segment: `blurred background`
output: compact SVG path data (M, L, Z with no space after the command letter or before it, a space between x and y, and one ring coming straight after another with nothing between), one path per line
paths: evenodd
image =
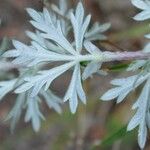
M4 121L4 120L8 113L14 102L14 95L8 95L0 105L0 150L102 150L139 150L137 142L137 131L126 133L126 126L134 112L130 109L139 91L135 91L126 98L124 102L116 106L114 102L103 102L98 99L110 86L109 81L117 77L130 75L122 71L122 67L112 67L117 64L121 66L126 66L130 62L115 62L117 63L110 64L111 68L107 68L108 65L104 66L109 71L109 75L105 77L95 76L84 83L84 87L88 98L87 105L85 106L81 104L80 105L76 114L72 115L69 110L67 103L64 107L62 116L44 106L42 108L47 119L42 124L41 130L37 133L34 133L30 124L25 124L22 118L13 133L10 132L10 127L9 122ZM132 5L130 0L83 0L86 11L91 13L93 17L92 22L98 21L101 23L111 22L111 29L105 34L108 36L108 40L99 43L100 46L108 50L115 51L130 50L134 51L142 49L142 48L147 41L144 38L144 34L149 32L149 26L147 22L138 23L131 18L139 11ZM29 42L29 38L25 35L25 31L33 29L29 22L30 19L25 10L25 8L30 7L40 11L45 5L42 0L0 0L0 16L1 20L0 33L0 41L2 41L3 37L7 37L7 41L14 39L27 43ZM52 88L54 92L61 96L63 96L68 83L68 78L71 75L68 73L67 75L63 76L56 81ZM70 6L74 6L78 2L75 0L68 0ZM48 3L57 3L57 0L49 0ZM9 48L12 48L11 42L6 42L9 44ZM150 149L148 142L146 148L146 150ZM0 80L3 80L2 76Z

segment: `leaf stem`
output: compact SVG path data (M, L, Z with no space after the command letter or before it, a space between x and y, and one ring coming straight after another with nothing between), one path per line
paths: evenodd
M118 52L112 53L112 56L110 61L116 61L131 60L146 60L150 59L150 53L146 53L142 51L130 52L124 51L126 52Z
M89 55L81 55L75 58L77 59L77 60L81 62L82 61L90 61L105 62L119 61L134 60L146 60L150 59L150 53L146 53L142 51L133 52L129 52L125 51L126 52L105 52Z

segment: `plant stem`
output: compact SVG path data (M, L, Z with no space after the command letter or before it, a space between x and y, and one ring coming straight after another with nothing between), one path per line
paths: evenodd
M112 56L110 61L116 61L131 60L146 60L150 59L150 53L146 53L142 51L130 52L124 51L126 52L118 52L112 53L113 57Z
M150 53L146 53L142 51L130 52L124 51L126 52L102 52L94 54L90 54L82 55L81 54L74 56L76 55L62 55L61 54L61 58L57 56L60 56L60 55L54 56L53 55L53 60L50 56L50 60L55 62L58 61L58 62L63 61L70 61L81 62L88 61L105 62L121 61L128 60L147 60L149 59L150 61ZM13 62L0 61L0 70L2 71L6 70L5 71L13 69L21 68L22 67L26 67L24 66L11 63Z
M133 60L146 60L150 59L150 53L146 53L142 51L133 52L129 52L125 51L126 52L105 52L93 54L91 55L92 54L88 55L90 54L84 55L80 55L75 58L75 60L78 60L79 62L88 61L106 62L118 61Z

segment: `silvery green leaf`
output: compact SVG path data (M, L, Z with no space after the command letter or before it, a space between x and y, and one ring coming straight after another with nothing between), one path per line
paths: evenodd
M131 62L131 66L130 64L129 67L128 66L127 71L135 71L139 69L145 65L146 61L144 60L140 60L136 61L132 63Z
M40 22L42 21L40 20L44 19L41 17L43 17L41 13L34 10L35 9L27 8L27 11L28 13L35 21Z
M131 120L128 126L128 131L132 130L137 126L139 126L138 138L138 142L142 150L144 147L146 142L147 134L147 117L150 106L149 105L150 89L150 78L146 83L136 103L137 107L136 106L137 110L137 111L133 118Z
M27 36L31 38L32 40L32 41L36 42L42 47L51 51L53 51L59 53L65 53L65 50L59 46L55 44L50 41L47 40L42 37L40 32L38 31L35 32L37 33L34 33L30 31L26 31Z
M150 34L148 34L144 36L147 38L150 39Z
M141 12L134 17L134 19L138 21L142 21L145 20L150 19L150 1L148 0L132 0L132 4L136 6L137 8L142 9L142 12Z
M13 90L17 80L15 79L7 81L1 81L0 84L0 100L7 94Z
M10 50L6 52L5 52L3 56L6 57L14 57L15 59L13 61L14 64L19 64L32 66L30 65L35 64L45 61L50 61L48 57L51 56L51 52L44 50L43 49L43 48L39 46L37 50L36 48L28 46L18 41L13 41L13 44L16 49L14 50Z
M50 14L46 8L45 7L42 14L44 15L40 16L39 17L39 13L38 12L34 12L34 15L32 15L32 9L27 9L28 13L29 13L33 20L32 22L31 20L31 24L36 28L42 31L43 33L42 35L44 38L52 40L58 44L68 52L71 54L76 54L76 53L72 46L65 37L62 31L61 25L59 20L58 22L57 20L57 24L53 22L53 20L51 18ZM37 18L41 17L42 18L38 19Z
M57 5L53 4L52 3L51 7L53 11L60 15L62 15L62 12ZM63 15L64 15L64 14L63 13Z
M102 62L96 61L91 61L86 67L83 73L82 78L84 80L91 76L92 74L97 73L100 75L106 75L108 74L104 71L102 70L98 70L101 68L102 64ZM89 41L85 41L84 44L85 49L96 58L96 57L101 55L102 53L102 51Z
M134 19L138 21L141 21L145 20L150 19L150 8L149 10L145 10L135 16Z
M44 85L45 85L45 87L46 91L49 87L52 81L65 72L73 66L74 66L75 63L73 62L69 62L71 63L67 63L63 65L53 68L49 70L41 71L37 74L39 75L33 76L26 78L25 79L26 82L19 87L14 91L17 93L21 93L26 91L32 88L33 88L30 96L33 97L37 95L38 95L39 92Z
M34 131L37 131L35 132L39 131L41 124L41 119L45 120L44 119L44 118L39 109L39 101L40 101L38 97L30 97L30 95L29 93L27 100L27 109L25 117L25 122L27 122L31 121Z
M54 4L51 5L52 10L53 10L59 14L63 16L65 16L68 10L68 4L66 0L59 0L59 6L58 6Z
M42 37L40 32L39 31L35 31L37 32L35 33L29 31L26 31L27 36L31 38L32 40L32 42L30 43L36 42L39 46L40 44L40 48L41 46L43 50L43 47L46 51L47 50L59 53L65 53L65 50L61 47L55 44L50 41L47 40Z
M12 132L15 128L15 127L21 116L22 111L25 103L25 93L20 94L18 95L15 103L13 107L9 113L6 119L7 120L11 120L11 130Z
M41 36L39 31L36 31L36 33L34 33L30 31L26 31L27 36L33 41L37 42L38 44L42 46L46 49L47 47L45 45L45 39Z
M38 64L39 63L46 62L57 61L65 61L68 57L67 55L63 55L53 52L49 52L51 51L47 50L37 43L36 42L32 42L32 46L28 46L18 41L13 41L13 45L14 45L16 49L14 50L10 50L4 53L3 56L4 57L12 57L16 58L12 61L14 64L19 64L27 66L33 66Z
M45 42L45 46L46 46L48 50L61 54L65 54L66 52L62 47L51 42L47 40Z
M33 41L34 42L30 42L32 43L32 47L36 49L38 53L38 54L40 58L40 54L42 59L42 53L44 56L44 52L46 56L47 54L47 60L45 57L45 62L48 61L56 61L54 62L59 61L69 61L74 60L70 56L72 55L64 54L62 53L66 52L61 48L58 46L56 47L54 44L53 47L54 48L54 45L57 49L58 50L54 49L56 50L52 49L54 50L49 51L49 50L44 48L40 45L37 43ZM48 46L52 46L52 44L50 45L48 45L48 41L46 45ZM40 62L40 59L38 58L36 59L33 61L38 61L37 59L39 59Z
M146 52L150 52L150 43L149 43L144 47L143 51Z
M27 34L31 39L31 44L28 46L22 43L17 41L12 41L15 49L7 52L3 55L6 58L14 58L12 62L15 64L19 64L23 68L19 68L20 76L15 80L14 85L9 83L12 81L4 82L0 82L0 95L2 92L2 97L10 91L15 90L15 93L20 95L24 93L27 97L25 108L27 108L25 119L26 122L31 121L33 127L35 131L38 131L40 127L41 121L44 118L40 111L39 106L40 102L42 101L39 96L45 99L45 101L49 107L55 109L59 114L61 111L60 105L62 101L50 91L49 92L49 87L54 80L61 75L67 71L73 69L73 74L67 91L64 98L64 101L69 101L70 108L72 113L75 113L80 99L85 105L86 101L85 93L82 86L81 75L81 68L80 63L85 61L89 62L89 64L82 75L86 78L91 75L97 71L104 73L100 70L98 70L101 66L101 62L104 56L102 52L95 46L87 40L100 39L106 38L101 34L109 28L109 24L100 25L96 23L88 32L88 25L89 27L91 16L89 15L85 17L85 14L83 6L81 2L78 3L77 8L73 11L69 12L66 8L66 4L61 4L65 0L60 0L60 7L55 7L55 10L60 14L55 14L49 11L44 7L43 12L39 12L29 8L27 10L32 19L30 22L34 26L36 31L35 33L27 32ZM16 104L10 114L10 118L14 118L14 125L21 114L21 108L24 103L23 99L22 101L17 100ZM131 87L130 86L125 88L120 85L117 90L123 90L117 96L119 102L130 92L126 89ZM49 63L54 62L58 62L62 64L55 67L51 66L46 70L42 70L46 67L49 67ZM74 33L74 37L73 41L69 36L67 31L73 29ZM140 83L144 82L146 77L142 75L137 81L136 83ZM82 54L80 53L83 48L83 45L87 51L87 54ZM87 39L86 38L85 37L87 30ZM67 18L68 22L64 19ZM66 38L69 37L70 41ZM62 18L58 15L62 15Z
M92 41L99 40L105 40L108 38L104 35L102 34L109 29L111 25L110 23L100 24L96 22L91 28L90 30L86 32L85 36L86 40Z
M117 103L119 103L134 89L144 82L149 76L150 75L145 75L145 76L143 75L139 77L137 76L139 75L134 75L136 76L126 77L128 78L118 79L112 80L111 84L114 85L118 86L116 87L111 89L106 92L101 98L103 101L107 101L112 100L115 98L117 98Z
M150 111L148 109L146 121L147 123L148 128L150 129ZM147 104L150 106L150 103Z
M61 109L60 105L62 102L60 98L52 93L50 90L44 91L45 90L41 90L40 93L43 97L44 97L45 101L49 107L49 108L53 108L54 110L60 114L62 113L62 109Z
M93 75L91 74L97 73L95 72L99 72L98 71L101 67L102 64L98 62L90 62L85 68L83 74L82 75L82 79L85 80L89 77Z
M141 0L132 0L132 4L138 8L144 10L144 9L148 9L148 3L147 2L149 1Z
M64 98L64 102L65 101L69 100L70 108L72 113L75 113L78 105L78 96L82 102L85 103L86 103L86 97L82 87L81 80L81 78L80 65L78 64L77 63L74 69L71 81L65 96Z
M68 9L68 5L69 1L67 0L59 0L59 5L58 6L54 4L51 5L51 9L58 14L63 17L63 18L60 18L60 19L65 21L67 23L65 20L64 17L65 18L69 19L69 13L73 10L69 8Z
M68 8L68 2L65 0L59 0L59 6L57 6L54 4L51 5L52 10L57 14L61 16L58 17L60 18L60 22L64 35L67 36L70 29L70 22L65 20L68 19L69 19L69 14L70 10Z
M78 85L77 83L76 88L78 96L83 103L86 104L86 96L84 90L82 86L81 77L81 72L79 64L77 64L76 63L76 68L77 66L78 65L78 70L79 68L78 72L77 81Z
M75 14L75 16L72 12L70 16L70 17L74 32L75 38L75 40L76 50L80 53L82 49L84 36L86 31L88 27L90 22L91 17L89 14L84 20L84 10L83 6L81 2L79 2L76 9Z
M0 45L0 59L2 59L2 56L5 51L9 48L9 39L5 37L2 39L2 41Z
M99 55L101 52L102 51L89 41L85 41L84 44L85 49L91 54L94 55Z

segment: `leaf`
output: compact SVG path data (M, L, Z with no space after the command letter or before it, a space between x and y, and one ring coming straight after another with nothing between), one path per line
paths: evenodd
M122 102L125 97L134 89L144 82L149 76L147 75L138 77L136 74L135 76L133 76L125 78L113 80L111 82L112 85L117 85L117 87L111 89L106 92L101 98L103 101L107 101L112 100L115 98L117 98L117 103L118 103Z
M44 8L43 11L43 16L41 16L40 20L39 18L39 14L38 12L34 13L34 14L33 16L27 8L27 10L30 15L34 21L31 21L31 24L36 28L42 31L43 32L42 36L47 39L53 40L55 42L65 49L65 50L71 54L76 54L76 53L72 46L68 41L63 34L60 23L60 21L56 21L58 22L56 23L55 24L51 18L50 14L46 8Z
M68 7L67 9L68 5L68 4L66 0L59 0L59 6L58 6L54 4L51 5L52 9L53 10L59 14L63 16L65 16L68 11Z
M140 9L145 10L143 9L148 9L148 5L146 4L147 3L142 0L133 0L131 1L133 5Z
M0 85L0 95L2 92L2 98L6 94L11 91L15 92L15 94L20 96L23 94L28 97L24 100L26 102L17 100L12 111L10 117L15 125L17 121L21 114L22 106L25 102L25 107L27 109L25 117L26 122L31 122L33 127L36 132L40 129L41 121L44 117L40 111L40 102L42 102L41 97L45 101L49 108L53 108L55 110L59 113L62 111L60 106L62 102L61 102L59 98L49 90L51 83L58 77L67 71L72 69L73 72L70 83L64 98L64 101L69 101L70 108L72 113L76 112L79 101L80 99L85 105L86 101L86 96L82 85L81 76L85 78L90 76L96 72L100 74L105 74L104 70L99 70L101 66L104 59L103 53L93 44L86 38L86 33L89 32L88 38L93 38L101 39L105 37L102 33L108 29L110 25L106 24L102 25L96 24L89 30L88 29L91 19L91 15L85 16L84 8L81 2L79 2L75 11L69 10L67 8L66 1L60 0L59 3L59 7L53 5L54 13L49 11L48 9L44 8L42 12L36 11L30 8L27 9L28 14L30 15L31 19L30 23L35 27L35 33L28 31L26 33L31 40L30 44L27 45L15 40L13 42L14 49L8 51L3 54L4 59L11 58L13 64L19 66L19 74L12 88L5 83L6 85ZM82 62L88 62L89 64L85 70L83 75L82 73ZM74 39L71 39L69 33L73 32L69 29L73 29ZM82 54L83 47L87 50ZM94 31L96 35L94 36Z
M150 19L150 10L146 10L144 11L143 11L135 16L134 19L138 21L142 21L145 20Z
M85 41L84 44L84 46L86 49L90 54L99 55L101 52L102 54L102 51L89 41Z
M137 126L139 126L138 138L138 142L142 150L144 147L146 142L147 134L147 114L149 110L150 106L149 105L150 87L150 78L146 83L136 103L137 112L136 113L132 119L131 120L128 126L128 131L132 130ZM149 119L148 121L150 121Z
M74 30L75 40L76 46L76 50L80 53L82 49L84 36L86 31L88 27L90 22L91 17L89 14L85 19L84 21L84 11L83 6L81 2L79 2L77 6L75 16L72 12L70 16L70 17L72 25Z
M31 42L34 47L35 43L39 45L40 45L40 46L42 49L43 51L43 49L55 52L63 54L61 53L65 53L65 50L61 47L45 39L41 36L41 32L37 31L35 32L37 33L34 33L30 31L26 31L27 36L31 38L29 39L33 40Z
M97 73L95 72L99 72L98 71L101 67L101 63L95 62L90 62L86 67L84 70L83 74L82 75L82 79L85 80L89 77L93 75L91 74Z
M0 58L1 56L9 47L9 39L8 39L5 37L4 37L0 46Z
M45 101L49 107L49 108L53 108L54 110L60 114L62 113L62 109L61 109L60 105L62 102L60 98L55 95L49 90L46 91L42 90L41 89L40 94L44 97Z
M15 84L17 80L15 79L8 81L1 81L0 84L0 99L1 101L3 97L14 89Z
M137 8L142 9L142 12L141 12L134 17L134 19L138 21L142 21L145 20L150 19L150 1L149 0L143 1L145 0L132 0L132 4L136 6Z
M13 45L14 45L16 49L14 50L10 50L4 53L3 56L4 57L8 58L12 57L16 58L12 61L14 64L20 64L22 65L31 67L43 62L60 61L64 61L68 59L70 60L71 58L67 55L61 55L57 53L53 52L51 52L42 47L37 43L36 42L32 42L32 45L34 46L30 46L30 47L18 41L13 41Z
M26 91L32 88L33 88L30 96L33 97L37 95L38 95L39 92L44 85L45 85L45 89L46 91L49 87L52 81L65 72L69 69L74 65L74 62L69 62L71 63L67 63L63 65L59 66L49 70L41 71L40 70L39 75L33 76L26 78L25 79L26 83L23 84L15 90L15 93L21 93Z
M6 119L7 120L11 120L11 131L14 132L12 131L16 128L15 127L21 116L22 110L25 103L25 93L21 93L23 94L18 95L15 103L13 107L9 113Z
M38 105L39 101L39 98L37 97L30 97L30 95L29 93L27 100L27 111L25 117L25 122L27 122L31 121L32 123L33 128L35 132L38 132L40 128L41 124L41 119L44 120L44 116L42 114L39 109L39 103Z
M135 71L141 68L145 65L146 61L144 60L140 60L133 62L127 69L127 71Z
M76 64L72 77L70 84L64 98L65 103L68 99L69 100L70 108L72 113L75 113L78 105L78 95L79 97L84 104L86 103L86 97L82 87L80 73L81 75L80 71L79 64Z
M111 25L110 23L100 24L96 22L95 24L92 24L94 25L90 28L91 29L87 31L85 35L85 39L91 41L102 40L106 40L107 38L103 33L109 29Z
M71 28L70 26L70 22L65 20L68 19L69 19L70 14L71 10L71 9L68 8L68 2L65 0L59 0L59 6L57 6L54 4L51 5L52 10L57 14L61 16L60 18L60 22L62 29L63 32L65 36L67 36Z

